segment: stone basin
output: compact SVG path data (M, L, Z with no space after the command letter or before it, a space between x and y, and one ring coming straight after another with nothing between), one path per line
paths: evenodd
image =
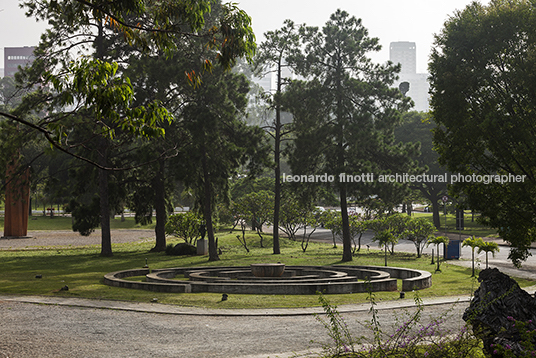
M258 264L250 264L251 271L254 276L259 277L280 277L283 273L285 269L285 264L279 263L262 263Z

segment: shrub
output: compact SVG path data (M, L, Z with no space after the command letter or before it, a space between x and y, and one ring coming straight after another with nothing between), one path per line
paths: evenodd
M318 320L326 327L334 345L324 347L323 357L384 358L418 358L425 357L432 358L455 357L464 357L469 358L484 357L482 350L482 343L464 327L457 333L442 329L441 324L448 319L448 310L438 318L434 319L428 324L421 324L422 302L417 295L415 301L418 310L414 313L408 313L400 320L397 316L398 327L391 335L382 330L375 307L374 294L369 291L372 319L366 323L365 327L372 332L373 338L369 339L362 336L358 340L353 336L343 319L337 311L335 306L330 305L327 299L321 295L319 299L324 309L327 318L323 319L317 316Z
M171 235L180 238L184 239L186 243L190 244L194 244L201 235L200 230L203 222L200 216L193 212L189 211L189 212L172 215L169 218L166 224L166 228L165 229L166 235Z
M196 255L197 253L197 248L194 246L190 244L186 243L180 243L175 245L173 244L168 244L165 251L167 255L183 256L188 255Z

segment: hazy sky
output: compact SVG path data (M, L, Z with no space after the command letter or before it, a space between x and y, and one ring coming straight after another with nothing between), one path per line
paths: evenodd
M462 9L473 1L467 0L285 0L233 0L252 17L254 30L258 41L262 41L264 32L277 29L281 27L285 19L290 19L297 23L303 23L314 26L322 26L328 20L329 16L339 8L348 12L354 16L362 19L364 25L369 31L370 36L379 38L383 48L379 53L372 56L375 62L386 62L389 57L389 42L402 41L416 42L417 48L417 72L426 72L428 58L433 41L433 34L438 33L446 19L457 9ZM37 44L41 33L44 29L46 24L25 17L24 10L18 8L18 0L0 0L0 22L2 31L0 31L0 68L3 68L3 47L26 46L32 46ZM491 0L480 0L486 5Z
M383 63L389 59L389 42L404 41L416 42L417 51L417 72L422 73L427 72L427 63L433 41L433 35L440 32L445 21L457 10L463 9L473 1L467 0L268 0L263 1L255 0L235 0L252 18L253 28L256 34L258 43L263 40L263 34L267 31L278 29L282 26L285 19L290 19L299 24L304 23L308 25L322 27L333 13L338 9L345 10L351 15L362 19L363 26L369 30L369 36L379 38L382 50L370 57L376 62ZM481 4L488 4L491 0L480 0Z

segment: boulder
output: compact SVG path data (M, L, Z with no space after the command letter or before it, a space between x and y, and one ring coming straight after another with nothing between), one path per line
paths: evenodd
M521 289L517 283L507 275L502 273L497 268L483 270L479 275L480 286L476 291L469 307L465 310L463 318L472 328L475 335L483 340L485 350L491 357L499 357L503 356L498 352L496 345L499 344L503 347L509 347L516 356L524 355L526 349L520 344L522 338L516 326L515 321L525 322L527 331L536 329L536 300L534 296Z

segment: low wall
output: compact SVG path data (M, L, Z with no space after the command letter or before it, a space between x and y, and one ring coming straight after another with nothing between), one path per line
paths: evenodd
M402 290L407 291L431 287L431 276L429 272L404 268L365 266L342 266L287 266L291 274L280 278L256 278L249 273L249 267L238 267L234 266L220 267L185 267L153 270L139 269L120 271L107 274L104 278L105 284L117 287L140 289L161 292L192 293L201 292L248 294L314 294L318 292L329 294L358 293L372 291L397 291L397 279L402 279ZM133 276L146 276L147 282L140 282L125 280L124 278ZM172 279L178 275L183 275L191 281L181 281Z
M104 283L109 286L125 288L147 290L157 292L186 293L191 293L191 286L187 283L182 284L175 281L177 283L147 282L141 282L125 280L123 278L127 277L142 276L150 273L148 269L142 269L136 270L127 270L114 272L104 275Z
M432 286L432 276L430 272L426 271L413 269L394 267L389 267L363 266L347 266L353 268L357 268L373 270L380 270L389 273L391 277L403 280L402 281L402 291L406 291L418 290L428 288Z

